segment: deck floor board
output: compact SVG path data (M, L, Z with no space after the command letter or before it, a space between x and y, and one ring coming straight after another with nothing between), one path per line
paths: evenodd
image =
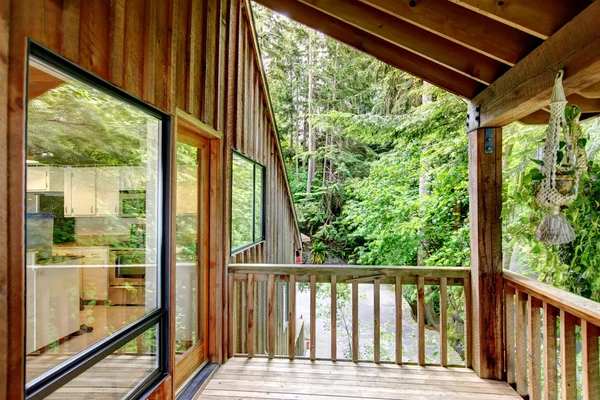
M522 398L505 382L493 381L480 379L471 369L409 366L382 364L320 361L274 359L256 358L250 360L242 357L234 357L223 364L200 395L200 399L295 399L299 400L364 399L408 399L412 400L431 399L457 400L461 399L502 400L517 400Z

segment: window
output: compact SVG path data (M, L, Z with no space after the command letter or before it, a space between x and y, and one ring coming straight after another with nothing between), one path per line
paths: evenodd
M167 257L167 206L163 202L167 195L168 185L161 185L169 176L169 117L31 42L28 68L26 162L26 229L25 233L26 285L26 349L25 376L27 396L60 396L64 391L76 396L78 388L89 397L110 391L115 399L129 396L157 379L167 371L167 358L161 355L161 349L168 349L168 322L161 282L168 282ZM92 385L96 371L111 369L112 378ZM120 372L112 370L113 365L131 365L133 358L138 369L133 375L125 368Z
M264 167L252 160L236 152L233 152L232 163L232 192L231 243L232 253L242 250L254 244L264 240Z

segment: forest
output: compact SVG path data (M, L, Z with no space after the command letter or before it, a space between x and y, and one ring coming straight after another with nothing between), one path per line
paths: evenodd
M260 6L252 4L261 51L301 230L312 239L307 248L312 263L336 262L369 265L469 266L468 177L467 135L464 127L467 106L464 100ZM576 241L565 245L546 245L536 240L536 229L547 212L533 201L539 175L538 148L546 132L545 126L531 126L515 123L503 128L503 267L534 276L548 283L600 302L600 232L599 228L600 168L596 162L600 147L600 122L582 122L589 167L583 176L578 199L562 211L576 231Z

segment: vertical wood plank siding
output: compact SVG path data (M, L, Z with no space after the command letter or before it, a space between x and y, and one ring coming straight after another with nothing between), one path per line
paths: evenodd
M222 303L208 306L213 314L227 309L228 293L226 266L230 261L291 263L301 243L259 52L249 5L245 0L74 0L53 1L37 0L4 1L0 7L0 194L0 225L6 230L0 240L0 283L5 290L0 290L0 349L24 349L23 331L23 215L24 153L24 118L26 43L28 37L115 85L172 115L179 109L186 111L223 134L221 164L218 179L223 198L221 226L211 231L224 244L217 251L222 261L215 272L220 276L213 281L224 283L220 289ZM266 166L265 241L234 256L230 256L231 180L231 152L233 148ZM22 398L23 378L23 351L0 352L5 359L0 365L9 367L0 371L0 398ZM223 361L229 352L228 331L234 321L228 322L229 315L224 311L218 328L211 334L219 336L209 350L212 361ZM259 285L255 297L256 304L267 305L267 285ZM268 343L255 344L255 349L263 349ZM282 295L281 288L275 288L276 297Z

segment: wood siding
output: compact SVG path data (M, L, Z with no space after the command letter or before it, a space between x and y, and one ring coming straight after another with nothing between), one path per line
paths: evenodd
M223 134L220 183L224 202L220 228L215 231L221 236L220 263L210 265L211 283L215 284L223 300L210 305L213 334L219 336L208 349L212 360L221 361L227 352L227 304L226 265L231 261L285 263L293 262L296 249L300 247L300 239L268 94L248 3L238 0L37 0L5 1L0 6L0 227L4 233L0 237L0 398L19 399L23 394L23 350L24 295L24 231L24 125L26 54L26 42L28 37L106 80L173 116L181 108ZM266 240L230 258L231 163L232 148L266 166ZM170 390L163 387L161 396L169 397Z

